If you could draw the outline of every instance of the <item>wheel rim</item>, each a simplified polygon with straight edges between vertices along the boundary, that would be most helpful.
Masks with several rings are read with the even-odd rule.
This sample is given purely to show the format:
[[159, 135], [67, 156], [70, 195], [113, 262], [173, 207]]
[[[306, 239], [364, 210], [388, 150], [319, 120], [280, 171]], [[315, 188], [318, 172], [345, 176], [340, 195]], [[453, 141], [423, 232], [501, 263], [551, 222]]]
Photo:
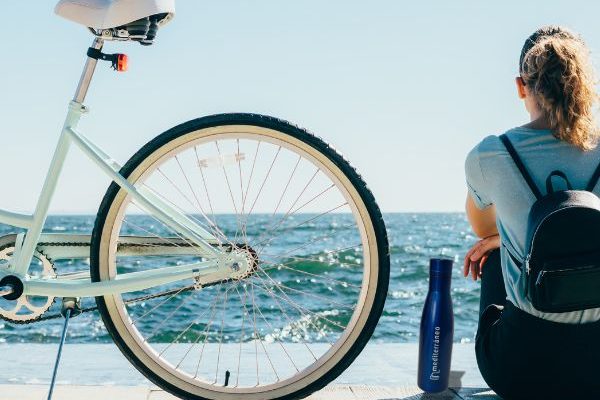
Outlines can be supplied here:
[[[213, 287], [212, 302], [198, 303], [208, 305], [197, 319], [206, 318], [207, 322], [197, 325], [201, 328], [195, 339], [187, 339], [184, 325], [171, 345], [153, 343], [154, 333], [138, 319], [168, 306], [157, 306], [159, 300], [140, 311], [141, 305], [125, 306], [124, 302], [130, 294], [106, 296], [105, 300], [110, 317], [123, 340], [140, 361], [167, 382], [192, 394], [207, 397], [216, 395], [255, 394], [256, 398], [277, 397], [294, 392], [316, 381], [340, 361], [360, 335], [373, 304], [377, 282], [378, 264], [375, 234], [365, 206], [354, 186], [333, 162], [312, 147], [293, 137], [275, 130], [253, 126], [221, 126], [188, 133], [158, 149], [135, 169], [128, 179], [138, 185], [155, 185], [151, 179], [162, 175], [162, 184], [173, 187], [189, 208], [196, 201], [198, 206], [187, 214], [197, 213], [199, 219], [216, 222], [210, 230], [223, 242], [246, 242], [255, 246], [261, 262], [259, 271], [246, 279]], [[317, 252], [319, 259], [314, 259], [314, 247], [328, 240], [325, 234], [311, 239], [313, 253], [303, 254], [301, 245], [277, 249], [273, 229], [281, 226], [281, 214], [288, 221], [301, 214], [295, 211], [306, 210], [332, 192], [328, 187], [336, 189], [344, 202], [333, 206], [324, 201], [320, 206], [323, 212], [311, 211], [314, 215], [283, 228], [297, 233], [305, 224], [313, 223], [345, 208], [352, 213], [353, 232], [359, 240], [358, 245], [340, 245], [331, 250]], [[274, 164], [287, 173], [281, 175], [281, 192], [272, 199], [273, 217], [266, 232], [253, 233], [248, 220], [236, 219], [236, 234], [219, 215], [206, 183], [212, 163], [215, 171], [223, 169], [221, 195], [227, 191], [237, 215], [262, 211], [253, 201], [244, 206], [244, 200], [259, 199], [266, 186], [258, 181], [254, 197], [250, 188], [256, 165], [256, 157], [261, 151], [271, 155], [278, 164], [265, 161], [264, 176], [272, 178]], [[158, 234], [159, 230], [142, 223], [143, 218], [134, 219], [131, 210], [136, 207], [122, 191], [116, 197], [104, 224], [103, 238], [100, 253], [100, 276], [102, 280], [115, 278], [117, 272], [115, 250], [120, 235], [133, 231], [138, 235]], [[355, 307], [349, 314], [340, 308], [348, 304], [334, 300], [336, 296], [317, 294], [277, 281], [282, 270], [302, 277], [306, 281], [321, 284], [326, 281], [332, 287], [353, 288]], [[345, 252], [358, 252], [362, 257], [360, 282], [337, 279], [335, 274], [314, 274], [301, 268], [305, 262], [323, 262], [322, 258], [333, 257], [333, 267], [356, 267], [360, 263], [340, 259]], [[213, 379], [192, 371], [183, 367], [187, 355], [198, 349], [200, 366], [213, 330], [219, 340]], [[230, 327], [225, 320], [229, 313], [228, 303], [233, 298], [241, 308], [241, 317], [237, 318], [239, 338], [231, 344], [223, 342], [224, 334]], [[185, 176], [184, 159], [195, 155], [200, 172], [196, 178], [204, 183], [195, 190], [207, 189], [205, 198], [194, 192], [193, 178]], [[254, 384], [238, 370], [249, 369], [248, 362], [240, 360], [252, 345], [255, 349], [257, 372]], [[317, 181], [310, 171], [298, 172], [311, 164], [330, 184], [323, 186], [312, 195], [303, 189]], [[279, 327], [258, 304], [257, 291], [262, 291], [261, 301], [280, 311]], [[269, 356], [272, 346], [280, 348], [279, 362], [287, 357], [293, 368], [276, 368]], [[224, 353], [232, 352], [239, 345], [237, 369], [226, 369]], [[251, 151], [247, 161], [246, 174], [242, 173], [239, 146], [256, 149], [254, 159]], [[173, 316], [186, 306], [184, 301], [173, 305], [163, 321], [172, 321]], [[289, 353], [302, 348], [309, 361], [297, 364]], [[241, 185], [237, 189], [237, 204], [232, 179], [228, 177], [237, 168]], [[285, 206], [285, 195], [290, 193], [295, 178], [300, 186], [300, 196], [290, 194], [289, 203]], [[295, 331], [298, 317], [307, 318], [303, 328], [308, 335]], [[298, 158], [281, 166], [284, 151]], [[343, 243], [340, 232], [349, 227], [334, 229], [331, 236]], [[180, 294], [181, 298], [193, 304], [196, 293]], [[178, 362], [166, 355], [169, 351], [180, 356], [185, 353], [183, 361]], [[182, 170], [181, 182], [174, 182], [172, 170]], [[307, 342], [314, 333], [323, 343], [318, 345]], [[300, 296], [311, 297], [310, 307], [296, 299]], [[229, 386], [223, 388], [225, 371], [231, 372]], [[213, 157], [203, 153], [203, 146], [213, 146]], [[344, 313], [345, 323], [336, 323], [335, 318]], [[263, 320], [262, 332], [257, 327], [256, 318]], [[189, 352], [178, 346], [186, 341]], [[318, 337], [319, 326], [325, 331], [323, 337]], [[318, 306], [328, 301], [330, 309]], [[251, 310], [246, 299], [253, 298]], [[244, 325], [252, 334], [244, 335]], [[189, 189], [186, 197], [183, 190], [187, 185]], [[289, 340], [298, 342], [292, 347]], [[266, 373], [270, 366], [274, 373]], [[221, 319], [216, 317], [221, 308]], [[271, 330], [270, 337], [264, 332]], [[264, 343], [267, 338], [273, 343]]]

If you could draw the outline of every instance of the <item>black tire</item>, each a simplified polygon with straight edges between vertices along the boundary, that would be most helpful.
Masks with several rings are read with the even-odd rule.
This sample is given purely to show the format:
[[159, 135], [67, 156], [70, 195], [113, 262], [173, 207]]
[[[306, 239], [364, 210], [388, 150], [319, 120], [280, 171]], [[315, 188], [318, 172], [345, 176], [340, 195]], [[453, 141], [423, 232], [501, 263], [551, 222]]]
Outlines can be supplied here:
[[[362, 178], [350, 164], [326, 142], [303, 129], [282, 120], [261, 115], [236, 113], [213, 115], [192, 120], [177, 126], [156, 137], [140, 149], [122, 168], [120, 173], [126, 178], [151, 154], [169, 142], [193, 131], [224, 125], [249, 125], [276, 130], [302, 141], [323, 154], [341, 170], [355, 187], [365, 205], [374, 228], [378, 250], [379, 268], [375, 298], [367, 321], [358, 338], [340, 361], [322, 377], [300, 390], [278, 399], [301, 399], [324, 387], [346, 370], [361, 352], [371, 337], [382, 313], [388, 289], [390, 263], [388, 239], [383, 217], [374, 197]], [[166, 381], [149, 369], [127, 346], [115, 327], [107, 309], [104, 297], [96, 297], [96, 302], [103, 321], [114, 342], [129, 361], [148, 379], [169, 393], [184, 399], [202, 400], [203, 398], [182, 390]], [[92, 282], [100, 282], [100, 255], [101, 239], [108, 211], [121, 188], [113, 182], [109, 187], [100, 205], [92, 235], [90, 265]]]

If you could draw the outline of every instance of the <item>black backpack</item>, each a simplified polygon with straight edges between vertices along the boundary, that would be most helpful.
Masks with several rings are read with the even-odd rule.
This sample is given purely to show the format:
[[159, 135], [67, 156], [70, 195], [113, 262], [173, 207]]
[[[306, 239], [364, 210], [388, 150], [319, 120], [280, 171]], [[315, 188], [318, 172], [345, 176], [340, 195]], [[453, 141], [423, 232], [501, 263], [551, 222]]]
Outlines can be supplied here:
[[[530, 210], [528, 219], [525, 254], [525, 260], [521, 261], [508, 250], [509, 255], [521, 269], [525, 283], [525, 294], [536, 310], [544, 312], [568, 312], [600, 307], [600, 199], [592, 192], [600, 177], [600, 164], [597, 168], [585, 190], [574, 190], [565, 174], [558, 170], [551, 172], [546, 181], [546, 195], [541, 194], [507, 136], [502, 134], [500, 138], [536, 199]], [[566, 182], [568, 190], [554, 191], [552, 177], [560, 177]]]

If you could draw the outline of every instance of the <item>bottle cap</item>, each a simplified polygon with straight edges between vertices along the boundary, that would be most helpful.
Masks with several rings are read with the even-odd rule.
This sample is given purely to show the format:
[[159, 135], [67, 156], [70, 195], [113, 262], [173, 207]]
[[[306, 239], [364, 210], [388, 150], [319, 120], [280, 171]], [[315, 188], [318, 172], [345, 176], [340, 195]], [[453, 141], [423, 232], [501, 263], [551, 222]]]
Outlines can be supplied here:
[[453, 260], [448, 258], [431, 258], [430, 261], [430, 275], [452, 275]]

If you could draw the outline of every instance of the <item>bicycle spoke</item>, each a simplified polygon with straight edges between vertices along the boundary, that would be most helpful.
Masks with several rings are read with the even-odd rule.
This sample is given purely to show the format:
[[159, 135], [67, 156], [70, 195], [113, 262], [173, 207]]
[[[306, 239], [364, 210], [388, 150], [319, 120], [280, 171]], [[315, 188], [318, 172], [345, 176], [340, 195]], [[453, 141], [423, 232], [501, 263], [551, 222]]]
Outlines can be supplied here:
[[[345, 251], [349, 249], [353, 249], [357, 246], [352, 246], [352, 247], [336, 251], [321, 253], [323, 255], [318, 258], [310, 257], [288, 256], [282, 256], [276, 255], [272, 256], [268, 254], [263, 253], [262, 256], [263, 256], [262, 260], [268, 260], [267, 264], [273, 264], [282, 263], [285, 265], [289, 265], [296, 264], [308, 261], [311, 262], [316, 262], [320, 263], [331, 264], [331, 262], [337, 262], [341, 265], [344, 265], [354, 267], [363, 267], [363, 264], [353, 263], [344, 261], [336, 260], [324, 260], [323, 257]], [[268, 259], [265, 257], [274, 257]], [[284, 260], [284, 262], [276, 260]], [[288, 261], [293, 260], [295, 261]]]
[[[242, 346], [244, 334], [244, 326], [246, 318], [246, 299], [247, 293], [245, 290], [244, 299], [239, 303], [243, 306], [244, 310], [242, 313], [243, 314], [239, 344], [238, 360], [238, 364], [236, 376], [236, 388], [239, 384], [240, 368], [241, 362], [241, 358]], [[236, 286], [236, 291], [239, 296], [239, 290]], [[240, 298], [241, 300], [241, 295]]]
[[[283, 343], [281, 339], [277, 340], [276, 341], [280, 346], [298, 373], [299, 372], [300, 372], [296, 364], [291, 357], [288, 351], [283, 344]], [[258, 312], [260, 316], [267, 325], [272, 332], [276, 332], [272, 325], [264, 316], [259, 306], [257, 306], [256, 311], [259, 311]]]
[[214, 383], [218, 383], [218, 375], [221, 356], [222, 343], [224, 324], [225, 310], [227, 305], [228, 299], [228, 290], [225, 294], [223, 306], [221, 313], [221, 321], [219, 337], [219, 343], [218, 350], [217, 363]]
[[313, 202], [317, 199], [321, 197], [335, 187], [335, 186], [336, 185], [332, 184], [304, 203], [294, 210], [292, 211], [290, 215], [294, 215], [295, 214], [302, 209]]
[[[259, 373], [258, 350], [257, 340], [260, 339], [256, 322], [255, 305], [255, 298], [254, 289], [253, 285], [251, 289], [252, 291], [252, 298], [253, 324], [253, 328], [254, 332], [253, 332], [255, 352], [256, 374], [257, 379], [256, 382], [256, 386], [260, 385]], [[247, 290], [244, 285], [244, 290]]]
[[264, 269], [262, 270], [266, 272], [270, 270], [278, 269], [279, 267], [293, 272], [298, 273], [317, 278], [331, 282], [336, 283], [344, 287], [349, 287], [360, 288], [361, 286], [349, 283], [345, 281], [342, 281], [316, 274], [311, 273], [304, 271], [292, 268], [284, 264], [268, 262], [263, 261], [264, 264], [274, 265], [270, 268]]
[[[198, 334], [198, 337], [193, 341], [191, 346], [187, 350], [182, 358], [179, 362], [174, 368], [179, 369], [181, 365], [193, 349], [199, 342], [202, 337], [202, 334]], [[206, 309], [202, 316], [206, 314], [206, 313], [210, 308], [211, 316], [212, 320], [212, 315], [218, 303], [218, 301], [222, 295], [221, 290], [222, 286], [219, 286], [219, 294], [213, 300], [210, 305]], [[193, 324], [195, 324], [199, 321], [200, 317], [195, 320]]]
[[193, 325], [197, 324], [200, 319], [201, 318], [206, 314], [208, 310], [212, 305], [212, 304], [216, 302], [218, 298], [215, 298], [209, 305], [201, 315], [194, 320], [183, 330], [177, 335], [175, 339], [164, 348], [163, 348], [159, 354], [159, 356], [163, 355], [166, 351], [182, 337], [191, 329]]
[[189, 295], [182, 301], [181, 302], [170, 314], [159, 323], [148, 337], [144, 339], [144, 342], [148, 342], [154, 337], [155, 337], [159, 329], [163, 326], [190, 300], [193, 296]]
[[[252, 287], [253, 308], [253, 312], [254, 338], [255, 348], [256, 366], [257, 380], [256, 387], [260, 384], [259, 374], [258, 351], [258, 346], [257, 342], [260, 342], [263, 352], [267, 358], [274, 374], [279, 382], [280, 378], [274, 366], [271, 358], [268, 353], [266, 349], [258, 331], [256, 320], [256, 307], [254, 295], [254, 288]], [[244, 311], [248, 314], [247, 308], [245, 304], [243, 304]], [[245, 286], [243, 290], [246, 290]]]
[[210, 197], [203, 169], [201, 165], [201, 163], [197, 150], [197, 146], [194, 146], [194, 151], [196, 156], [197, 164], [199, 170], [201, 174], [202, 179], [205, 192], [211, 213], [212, 219], [212, 220], [216, 226], [217, 222], [215, 214], [212, 203]]
[[[324, 300], [330, 304], [335, 305], [341, 308], [348, 309], [352, 309], [353, 307], [346, 304], [340, 303], [332, 300], [326, 297], [319, 295], [306, 291], [304, 291], [287, 286], [280, 283], [277, 283], [269, 277], [273, 282], [277, 286], [283, 289], [287, 289], [287, 290], [302, 294], [302, 295], [318, 299]], [[263, 270], [259, 267], [257, 271], [263, 272], [264, 274], [268, 276]]]
[[[225, 164], [222, 164], [222, 169], [227, 185], [230, 196], [233, 206], [235, 212], [236, 218], [237, 229], [235, 234], [234, 241], [235, 242], [237, 241], [238, 233], [241, 228], [240, 222], [240, 218], [237, 206], [234, 197], [228, 175], [225, 168]], [[219, 157], [221, 158], [223, 157], [219, 146], [218, 141], [214, 141]], [[237, 158], [241, 155], [237, 154]]]
[[[259, 140], [256, 147], [256, 151], [254, 156], [250, 174], [246, 187], [245, 194], [244, 192], [242, 208], [244, 210], [250, 186], [254, 173], [257, 157], [261, 143]], [[242, 223], [242, 228], [244, 232], [245, 244], [248, 244], [247, 235], [247, 226], [248, 218], [249, 214], [246, 214]]]
[[[200, 208], [196, 205], [186, 196], [183, 198], [194, 208], [199, 211], [202, 216], [208, 223], [208, 229], [219, 242], [221, 246], [221, 241], [219, 237], [227, 242], [227, 237], [210, 218], [206, 215], [201, 206]], [[186, 214], [181, 208], [172, 201], [168, 199], [156, 190], [150, 186], [144, 183], [144, 187], [151, 191], [165, 201], [172, 205], [175, 209], [183, 214]], [[186, 215], [195, 222], [202, 226], [203, 224], [191, 215]], [[181, 192], [175, 184], [170, 180], [169, 180], [175, 188]], [[166, 176], [163, 172], [163, 176], [167, 177]], [[174, 229], [168, 228], [172, 230]]]
[[[208, 338], [208, 334], [210, 333], [210, 329], [213, 323], [213, 320], [216, 313], [216, 305], [219, 303], [217, 302], [213, 308], [212, 314], [210, 319], [204, 331], [204, 339], [203, 343], [199, 357], [196, 369], [195, 378], [198, 376], [200, 365], [203, 357], [204, 351]], [[231, 287], [227, 287], [225, 293], [228, 293], [231, 289]], [[199, 338], [202, 337], [200, 334]]]
[[292, 204], [282, 218], [270, 227], [265, 234], [261, 235], [257, 240], [260, 245], [260, 239], [266, 235], [274, 233], [285, 220], [290, 217], [290, 212], [310, 185], [314, 180], [320, 169], [317, 169], [306, 184], [300, 193], [296, 198]]
[[[335, 322], [328, 319], [322, 316], [320, 316], [310, 310], [307, 309], [291, 299], [287, 293], [282, 289], [281, 285], [278, 284], [267, 274], [264, 275], [269, 279], [271, 285], [278, 289], [278, 291], [282, 294], [283, 298], [275, 294], [277, 296], [281, 299], [285, 301], [293, 307], [297, 307], [301, 313], [306, 312], [318, 318], [322, 319], [335, 326], [343, 330], [347, 328], [340, 325]], [[265, 286], [264, 286], [251, 282], [253, 284], [257, 287], [266, 291], [270, 290]], [[269, 284], [263, 278], [258, 275], [254, 275], [263, 282], [263, 285]]]
[[[268, 293], [275, 302], [282, 313], [290, 325], [290, 328], [293, 327], [294, 322], [291, 319], [281, 306], [281, 305], [277, 299], [277, 298], [273, 296], [272, 292], [269, 291]], [[316, 362], [317, 358], [313, 352], [303, 339], [301, 339], [304, 345], [310, 353]]]
[[124, 219], [123, 222], [134, 227], [135, 228], [150, 234], [154, 237], [158, 238], [159, 239], [176, 247], [181, 247], [181, 246], [174, 242], [161, 236], [138, 225], [133, 223], [126, 219]]
[[[243, 184], [243, 177], [241, 163], [241, 157], [237, 157], [238, 165], [238, 169], [240, 188], [241, 207], [240, 216], [240, 234], [244, 242], [247, 246], [247, 238], [246, 238], [243, 226], [243, 222], [245, 218], [245, 202]], [[240, 144], [239, 139], [236, 139], [237, 149], [237, 155], [241, 154], [240, 149]]]
[[281, 151], [281, 146], [279, 146], [277, 151], [272, 161], [265, 177], [263, 180], [258, 193], [253, 202], [248, 214], [252, 213], [257, 202], [269, 177], [273, 168], [274, 165]]
[[152, 308], [145, 313], [138, 317], [134, 318], [131, 319], [133, 323], [137, 322], [141, 320], [154, 311], [163, 305], [167, 303], [177, 295], [181, 293], [185, 288], [186, 287], [183, 287], [173, 294], [167, 297], [162, 301]]
[[274, 210], [272, 214], [273, 218], [275, 216], [281, 205], [283, 199], [296, 172], [299, 164], [301, 160], [301, 156], [298, 156], [298, 159], [294, 166], [289, 178], [288, 179], [280, 197]]
[[[165, 224], [156, 217], [152, 215], [152, 218], [174, 233], [176, 236], [188, 244], [190, 248], [191, 248], [196, 252], [199, 257], [203, 258], [204, 254], [201, 253], [196, 245], [189, 240], [183, 237], [177, 232]], [[163, 237], [144, 229], [144, 228], [137, 226], [137, 228], [147, 232], [160, 239], [171, 244], [175, 244], [175, 242], [170, 241]], [[143, 211], [142, 207], [133, 202], [131, 204], [140, 210]], [[129, 224], [134, 225], [133, 223], [129, 222]], [[182, 247], [181, 245], [176, 247]]]
[[195, 207], [207, 221], [209, 223], [209, 227], [213, 228], [213, 236], [215, 236], [221, 245], [221, 241], [218, 239], [218, 235], [214, 233], [218, 231], [214, 227], [216, 226], [214, 221], [210, 220], [206, 214], [196, 193], [192, 186], [190, 179], [188, 177], [177, 156], [174, 157], [190, 190], [193, 196], [196, 201], [197, 207]]
[[262, 247], [256, 252], [260, 255], [262, 251], [266, 248], [268, 244], [272, 242], [274, 239], [279, 237], [285, 232], [296, 229], [323, 216], [327, 215], [347, 205], [349, 203], [345, 202], [337, 206], [314, 217], [308, 219], [294, 226], [281, 229], [274, 230], [280, 232], [266, 241], [261, 242], [256, 245]]

